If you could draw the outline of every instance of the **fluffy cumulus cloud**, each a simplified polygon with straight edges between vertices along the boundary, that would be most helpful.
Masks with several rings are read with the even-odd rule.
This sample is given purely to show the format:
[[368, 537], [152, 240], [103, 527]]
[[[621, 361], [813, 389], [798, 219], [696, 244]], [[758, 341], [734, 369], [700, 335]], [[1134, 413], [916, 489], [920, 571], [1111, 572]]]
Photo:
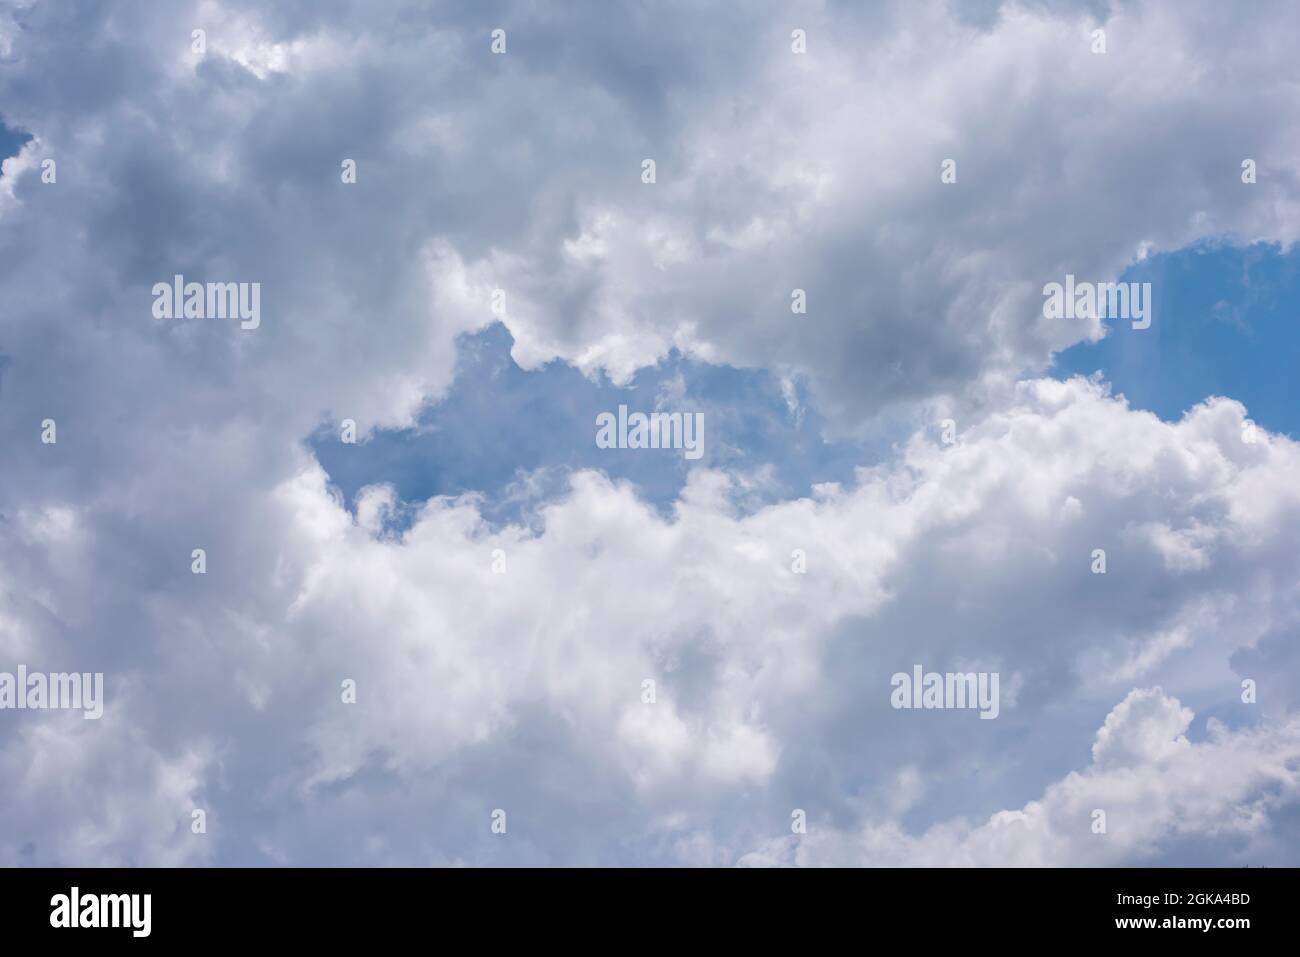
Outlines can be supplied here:
[[1097, 736], [1093, 764], [1050, 784], [1040, 797], [1015, 810], [1000, 811], [982, 821], [948, 820], [912, 835], [887, 818], [866, 819], [856, 830], [810, 834], [806, 840], [774, 839], [739, 860], [745, 866], [803, 865], [952, 866], [1111, 866], [1160, 860], [1161, 853], [1194, 842], [1200, 853], [1186, 860], [1208, 860], [1204, 845], [1231, 847], [1242, 859], [1275, 854], [1269, 820], [1300, 798], [1300, 724], [1293, 716], [1280, 726], [1234, 734], [1211, 720], [1208, 741], [1192, 746], [1182, 734], [1193, 719], [1192, 712], [1157, 688], [1133, 690], [1107, 717]]
[[[23, 782], [12, 833], [30, 833], [52, 814], [43, 792], [78, 780], [91, 819], [104, 793], [142, 792], [131, 817], [114, 821], [103, 843], [202, 859], [252, 853], [276, 861], [451, 861], [768, 860], [892, 862], [1121, 860], [1200, 827], [1251, 838], [1294, 796], [1297, 740], [1287, 682], [1262, 675], [1265, 727], [1228, 732], [1216, 717], [1189, 744], [1190, 702], [1240, 723], [1234, 654], [1296, 624], [1300, 493], [1288, 478], [1300, 465], [1300, 448], [1281, 436], [1243, 445], [1241, 407], [1216, 400], [1172, 425], [1130, 410], [1095, 382], [1024, 382], [1000, 413], [972, 425], [954, 447], [918, 436], [894, 463], [861, 472], [852, 488], [820, 487], [814, 497], [740, 512], [728, 474], [698, 471], [668, 518], [595, 471], [576, 474], [566, 495], [543, 506], [537, 527], [486, 525], [472, 499], [431, 500], [400, 536], [386, 526], [392, 492], [375, 486], [349, 514], [305, 455], [248, 519], [209, 539], [212, 572], [196, 579], [183, 560], [170, 583], [131, 583], [134, 613], [116, 608], [118, 595], [79, 591], [89, 568], [113, 566], [115, 508], [83, 527], [47, 515], [29, 519], [27, 552], [57, 555], [41, 566], [45, 603], [7, 608], [27, 653], [89, 642], [104, 619], [131, 623], [131, 643], [104, 632], [112, 656], [111, 709], [99, 726], [77, 720], [11, 736], [4, 752]], [[968, 712], [905, 712], [889, 707], [889, 676], [913, 666], [1002, 674], [1002, 715], [989, 723]], [[1169, 564], [1152, 526], [1178, 533], [1213, 523], [1205, 568]], [[220, 826], [212, 840], [175, 847], [176, 821], [203, 806]], [[496, 807], [510, 815], [512, 844], [494, 846], [484, 823]], [[810, 816], [809, 845], [778, 838], [795, 807]], [[239, 490], [212, 487], [221, 508], [243, 515]], [[148, 764], [127, 783], [108, 770], [123, 759]], [[1062, 753], [1086, 769], [1049, 782]], [[1091, 573], [1093, 547], [1107, 548], [1108, 575]], [[1095, 808], [1110, 816], [1107, 836], [1089, 831]], [[341, 704], [341, 679], [357, 682], [357, 704]], [[982, 828], [954, 822], [981, 808], [990, 820]], [[1015, 812], [1032, 781], [1046, 796]], [[40, 854], [83, 855], [62, 842]], [[807, 573], [793, 571], [795, 549], [806, 553]], [[1131, 690], [1158, 676], [1165, 690]]]
[[[1294, 100], [1296, 12], [1282, 5], [1245, 16], [1217, 4], [799, 5], [600, 6], [202, 3], [17, 4], [0, 13], [2, 121], [33, 136], [0, 175], [0, 664], [106, 673], [102, 720], [64, 713], [0, 710], [0, 863], [526, 863], [859, 864], [1294, 863], [1300, 745], [1294, 641], [1300, 609], [1300, 446], [1284, 435], [1250, 431], [1240, 403], [1212, 396], [1173, 423], [1132, 408], [1098, 379], [1040, 379], [1056, 350], [1103, 333], [1099, 321], [1044, 319], [1041, 286], [1071, 273], [1105, 282], [1138, 257], [1208, 239], [1293, 241], [1299, 221]], [[699, 466], [667, 512], [598, 470], [579, 470], [520, 522], [491, 522], [476, 494], [406, 504], [378, 483], [347, 508], [307, 440], [347, 416], [366, 433], [411, 425], [452, 387], [459, 337], [502, 320], [527, 370], [557, 359], [621, 385], [674, 350], [698, 363], [754, 367], [803, 385], [834, 437], [898, 416], [909, 436], [846, 482], [755, 505], [750, 476]], [[261, 325], [153, 319], [151, 286], [178, 273], [191, 280], [261, 282]], [[1001, 713], [891, 708], [890, 677], [914, 667], [1001, 675]], [[1260, 183], [1240, 184], [1245, 156], [1258, 159]], [[507, 811], [508, 835], [490, 832], [492, 810]], [[1101, 26], [1109, 52], [1091, 54], [1089, 32]], [[937, 419], [956, 418], [956, 441], [942, 441]], [[807, 31], [808, 53], [790, 52], [793, 28]], [[791, 314], [794, 288], [807, 291], [808, 314]], [[191, 574], [192, 549], [206, 550], [207, 574]], [[506, 29], [507, 53], [489, 51], [495, 27]]]

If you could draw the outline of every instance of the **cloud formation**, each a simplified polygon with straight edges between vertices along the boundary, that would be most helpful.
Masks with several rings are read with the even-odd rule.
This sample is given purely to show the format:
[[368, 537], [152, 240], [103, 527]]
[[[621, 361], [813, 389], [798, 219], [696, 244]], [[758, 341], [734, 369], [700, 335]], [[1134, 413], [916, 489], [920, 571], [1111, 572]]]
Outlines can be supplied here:
[[[434, 15], [418, 4], [17, 5], [0, 15], [4, 123], [33, 135], [0, 175], [0, 657], [46, 669], [105, 671], [109, 702], [101, 722], [30, 713], [0, 719], [0, 863], [1117, 863], [1182, 860], [1195, 836], [1215, 863], [1294, 860], [1297, 561], [1300, 449], [1284, 435], [1243, 442], [1246, 411], [1230, 398], [1209, 398], [1175, 423], [1132, 408], [1096, 380], [1038, 378], [1056, 350], [1102, 332], [1097, 320], [1045, 320], [1040, 287], [1069, 273], [1107, 281], [1139, 257], [1211, 237], [1292, 242], [1297, 230], [1295, 91], [1295, 11], [1282, 4], [1245, 16], [1216, 4], [1004, 5], [978, 17], [946, 5], [667, 7], [476, 5]], [[696, 467], [667, 516], [626, 483], [583, 468], [525, 524], [496, 524], [475, 494], [429, 500], [400, 534], [385, 517], [403, 504], [381, 483], [345, 509], [307, 440], [347, 416], [367, 432], [410, 426], [452, 386], [459, 337], [501, 320], [532, 375], [556, 359], [621, 385], [674, 350], [699, 362], [758, 368], [803, 386], [835, 435], [895, 416], [909, 437], [850, 481], [756, 508], [738, 471]], [[890, 709], [889, 676], [914, 665], [1002, 673], [1001, 716]], [[150, 287], [179, 273], [196, 280], [261, 282], [261, 327], [152, 319]], [[509, 841], [488, 831], [492, 809], [508, 810]], [[1243, 157], [1260, 161], [1259, 184], [1240, 184]], [[1107, 29], [1108, 54], [1090, 53], [1089, 31]], [[505, 27], [509, 52], [493, 56], [488, 33]], [[792, 809], [807, 811], [808, 834], [789, 835]], [[191, 809], [208, 810], [208, 833], [190, 833]], [[937, 420], [952, 415], [958, 441], [942, 444]], [[1095, 807], [1109, 810], [1106, 836], [1088, 829]], [[1258, 681], [1258, 705], [1241, 703], [1241, 679]], [[790, 52], [793, 28], [807, 30], [808, 54]], [[790, 313], [793, 289], [807, 291], [808, 314]], [[58, 422], [58, 444], [40, 443], [43, 420]], [[957, 159], [957, 183], [939, 181], [943, 159]], [[191, 574], [192, 549], [206, 550], [207, 574]]]
[[[597, 472], [575, 473], [569, 494], [542, 507], [542, 528], [485, 525], [472, 498], [431, 500], [400, 538], [384, 528], [392, 492], [377, 486], [362, 494], [355, 516], [344, 510], [313, 459], [251, 509], [241, 488], [212, 481], [207, 491], [227, 520], [208, 532], [209, 575], [196, 578], [182, 561], [165, 583], [131, 585], [146, 601], [109, 674], [142, 674], [110, 684], [105, 736], [91, 747], [84, 728], [50, 724], [77, 740], [57, 787], [108, 788], [100, 764], [125, 724], [179, 792], [149, 837], [161, 849], [191, 803], [210, 809], [222, 835], [188, 845], [192, 858], [418, 863], [458, 860], [567, 863], [642, 859], [733, 864], [781, 831], [794, 807], [809, 813], [811, 831], [867, 820], [899, 833], [894, 860], [926, 861], [960, 794], [965, 814], [1020, 806], [1064, 753], [1086, 761], [1091, 735], [1075, 725], [1113, 710], [1092, 746], [1092, 775], [1103, 783], [1126, 768], [1181, 761], [1192, 713], [1166, 694], [1238, 722], [1247, 718], [1231, 656], [1296, 621], [1297, 445], [1282, 436], [1242, 445], [1243, 409], [1228, 400], [1212, 401], [1173, 425], [1129, 409], [1094, 382], [1024, 382], [1004, 411], [972, 425], [951, 448], [919, 433], [894, 464], [860, 472], [857, 484], [744, 513], [734, 506], [735, 482], [724, 472], [696, 471], [670, 519]], [[29, 637], [12, 655], [86, 643], [74, 622], [126, 619], [115, 592], [87, 590], [86, 571], [111, 564], [117, 509], [103, 517], [27, 516], [27, 551], [62, 551], [64, 561], [42, 566], [49, 606], [8, 602], [9, 633]], [[990, 723], [964, 712], [900, 712], [889, 708], [889, 676], [917, 662], [939, 670], [998, 670], [1003, 676], [1001, 717]], [[1261, 825], [1290, 792], [1264, 800], [1268, 775], [1247, 763], [1235, 791], [1202, 777], [1182, 799], [1253, 814]], [[1223, 750], [1293, 734], [1287, 680], [1254, 672], [1272, 729], [1228, 734]], [[1165, 540], [1214, 523], [1203, 567], [1167, 561]], [[9, 833], [31, 833], [48, 812], [39, 776], [19, 775], [33, 795]], [[488, 848], [487, 813], [514, 808], [518, 844]], [[39, 740], [21, 734], [6, 741], [6, 760], [19, 769], [35, 758]], [[1159, 827], [1104, 853], [1159, 852]], [[1015, 860], [1069, 852], [1051, 832]], [[1107, 548], [1109, 573], [1091, 574], [1093, 548]], [[356, 681], [357, 704], [341, 703], [341, 680]], [[1165, 693], [1130, 692], [1158, 675]], [[806, 551], [807, 574], [793, 572], [793, 550]], [[8, 580], [26, 584], [9, 548]], [[655, 703], [643, 701], [643, 680], [656, 681]], [[921, 781], [894, 793], [910, 767]]]

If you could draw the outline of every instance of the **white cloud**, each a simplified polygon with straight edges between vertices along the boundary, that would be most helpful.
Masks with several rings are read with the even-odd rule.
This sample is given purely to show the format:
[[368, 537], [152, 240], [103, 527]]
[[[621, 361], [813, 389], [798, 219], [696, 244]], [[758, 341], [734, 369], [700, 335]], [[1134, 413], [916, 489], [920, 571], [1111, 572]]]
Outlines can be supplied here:
[[[1193, 714], [1159, 689], [1134, 689], [1108, 716], [1096, 739], [1093, 765], [1049, 785], [1041, 796], [1016, 810], [999, 811], [978, 825], [957, 818], [934, 825], [919, 835], [909, 835], [895, 822], [866, 816], [859, 830], [811, 829], [806, 837], [771, 840], [739, 860], [745, 867], [796, 864], [804, 866], [1117, 866], [1150, 861], [1158, 849], [1185, 840], [1229, 839], [1248, 854], [1268, 853], [1266, 828], [1270, 815], [1300, 799], [1300, 724], [1294, 717], [1278, 727], [1233, 733], [1212, 723], [1210, 740], [1192, 746], [1183, 735]], [[1093, 825], [1104, 820], [1104, 832]]]
[[[399, 539], [379, 522], [392, 497], [380, 488], [363, 495], [355, 521], [329, 492], [323, 472], [306, 455], [273, 493], [237, 508], [247, 487], [210, 477], [200, 485], [229, 519], [208, 530], [209, 576], [189, 576], [185, 550], [173, 577], [134, 622], [147, 657], [118, 658], [138, 689], [107, 708], [140, 731], [159, 761], [212, 734], [225, 760], [190, 758], [187, 789], [218, 775], [236, 781], [239, 793], [217, 795], [217, 812], [250, 843], [292, 859], [475, 857], [476, 814], [509, 803], [537, 860], [606, 859], [629, 832], [696, 854], [705, 832], [717, 853], [738, 858], [784, 827], [791, 807], [807, 807], [812, 821], [861, 813], [875, 786], [911, 766], [921, 778], [963, 783], [970, 808], [1018, 806], [1061, 750], [1086, 751], [1053, 716], [1064, 706], [1099, 716], [1140, 677], [1167, 690], [1133, 694], [1111, 713], [1095, 742], [1093, 770], [1050, 787], [1046, 797], [968, 833], [948, 818], [945, 790], [906, 785], [907, 800], [885, 794], [859, 842], [869, 860], [1084, 861], [1150, 854], [1171, 834], [1214, 828], [1264, 827], [1278, 801], [1255, 794], [1277, 748], [1291, 747], [1292, 720], [1272, 706], [1258, 731], [1230, 731], [1218, 745], [1189, 745], [1184, 694], [1212, 713], [1235, 713], [1239, 682], [1229, 658], [1298, 612], [1292, 543], [1300, 522], [1299, 447], [1277, 435], [1250, 447], [1240, 442], [1241, 406], [1216, 400], [1167, 425], [1080, 380], [1024, 382], [1002, 411], [969, 425], [953, 448], [918, 434], [895, 463], [861, 473], [858, 485], [741, 514], [728, 499], [743, 488], [721, 472], [696, 472], [670, 519], [597, 473], [577, 473], [568, 496], [543, 506], [539, 531], [485, 525], [472, 499], [431, 501]], [[69, 654], [62, 621], [125, 618], [110, 593], [87, 588], [85, 576], [121, 546], [100, 541], [126, 503], [108, 501], [78, 521], [86, 555], [70, 564], [38, 541], [6, 548], [6, 574], [19, 585], [43, 568], [50, 605], [37, 609], [11, 600], [4, 612], [44, 648]], [[1166, 774], [1194, 775], [1196, 757], [1236, 752], [1245, 782], [1191, 796], [1200, 816], [1137, 834], [1114, 821], [1105, 853], [1060, 834], [1059, 815], [1104, 805], [1169, 816], [1184, 805], [1149, 790]], [[911, 667], [1000, 670], [1008, 693], [997, 722], [890, 709], [889, 675]], [[1169, 569], [1158, 546], [1119, 534], [1140, 518], [1174, 528], [1214, 521], [1220, 543], [1200, 576]], [[1097, 656], [1118, 662], [1175, 629], [1180, 641], [1129, 670], [1096, 668]], [[371, 840], [385, 813], [427, 837], [404, 847]], [[58, 786], [118, 788], [95, 764], [72, 764]], [[390, 789], [452, 804], [418, 824]], [[289, 803], [271, 821], [236, 823], [245, 806], [278, 796]], [[1256, 615], [1234, 617], [1205, 602], [1247, 593]], [[3, 759], [20, 766], [34, 743], [23, 734], [0, 749]], [[1090, 574], [1091, 549], [1099, 542], [1112, 546], [1108, 575]], [[576, 802], [599, 811], [581, 823], [562, 823]], [[17, 830], [42, 831], [35, 798]], [[791, 549], [807, 550], [808, 574], [791, 573]], [[900, 821], [903, 812], [931, 823], [916, 837]], [[313, 851], [324, 827], [350, 837]], [[341, 702], [343, 679], [357, 681], [358, 704]], [[643, 679], [657, 681], [657, 703], [641, 702]], [[493, 549], [505, 552], [506, 574], [492, 572]], [[1008, 734], [1017, 739], [1021, 761], [1008, 764]]]

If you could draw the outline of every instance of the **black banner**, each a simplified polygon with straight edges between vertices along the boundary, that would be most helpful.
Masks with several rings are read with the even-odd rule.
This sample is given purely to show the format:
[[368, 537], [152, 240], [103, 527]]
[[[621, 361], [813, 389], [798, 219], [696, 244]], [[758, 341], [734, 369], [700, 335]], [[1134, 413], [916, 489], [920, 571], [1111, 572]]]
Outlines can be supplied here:
[[681, 942], [668, 931], [761, 942], [832, 932], [881, 941], [900, 935], [925, 946], [947, 942], [1125, 940], [1151, 945], [1201, 940], [1216, 947], [1273, 938], [1291, 929], [1288, 911], [1296, 872], [1289, 869], [872, 870], [762, 871], [758, 870], [218, 869], [169, 870], [23, 869], [0, 871], [5, 940], [75, 944], [239, 944], [281, 939], [319, 947], [382, 942], [436, 929], [463, 932], [484, 943], [530, 936], [535, 944], [564, 940]]

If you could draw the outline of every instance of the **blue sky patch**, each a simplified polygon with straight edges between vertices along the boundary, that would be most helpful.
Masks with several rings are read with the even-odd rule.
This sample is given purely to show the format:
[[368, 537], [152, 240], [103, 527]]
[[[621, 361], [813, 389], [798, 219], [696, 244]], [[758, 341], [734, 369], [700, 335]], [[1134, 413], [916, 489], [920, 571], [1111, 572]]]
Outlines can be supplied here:
[[9, 127], [0, 118], [0, 160], [14, 156], [19, 152], [24, 144], [32, 138], [29, 134]]
[[1134, 330], [1127, 321], [1108, 322], [1107, 336], [1099, 342], [1078, 345], [1059, 354], [1054, 369], [1060, 377], [1101, 371], [1117, 393], [1123, 393], [1134, 407], [1151, 411], [1166, 420], [1177, 420], [1184, 411], [1214, 394], [1241, 400], [1256, 423], [1272, 431], [1300, 435], [1300, 412], [1297, 408], [1296, 374], [1300, 364], [1300, 303], [1300, 256], [1273, 243], [1244, 247], [1204, 244], [1151, 258], [1126, 270], [1123, 281], [1153, 283], [1154, 319], [1150, 329]]
[[[672, 506], [693, 467], [722, 467], [752, 478], [752, 491], [736, 504], [745, 509], [807, 494], [814, 483], [850, 481], [856, 466], [873, 464], [887, 448], [886, 442], [825, 441], [822, 420], [809, 405], [806, 390], [794, 384], [788, 393], [772, 373], [696, 362], [674, 352], [654, 368], [641, 370], [628, 388], [615, 386], [603, 377], [594, 382], [559, 360], [532, 372], [521, 369], [510, 356], [512, 337], [498, 322], [480, 333], [460, 338], [455, 382], [443, 400], [426, 408], [416, 429], [378, 431], [363, 443], [344, 445], [332, 423], [316, 433], [309, 444], [350, 507], [364, 485], [392, 482], [401, 501], [410, 503], [472, 491], [485, 495], [484, 513], [494, 520], [514, 521], [525, 507], [564, 491], [570, 471], [591, 467], [636, 484], [641, 494], [664, 512]], [[613, 450], [596, 447], [597, 416], [604, 411], [616, 414], [621, 403], [631, 412], [684, 411], [705, 413], [704, 455], [692, 462], [678, 449]]]

